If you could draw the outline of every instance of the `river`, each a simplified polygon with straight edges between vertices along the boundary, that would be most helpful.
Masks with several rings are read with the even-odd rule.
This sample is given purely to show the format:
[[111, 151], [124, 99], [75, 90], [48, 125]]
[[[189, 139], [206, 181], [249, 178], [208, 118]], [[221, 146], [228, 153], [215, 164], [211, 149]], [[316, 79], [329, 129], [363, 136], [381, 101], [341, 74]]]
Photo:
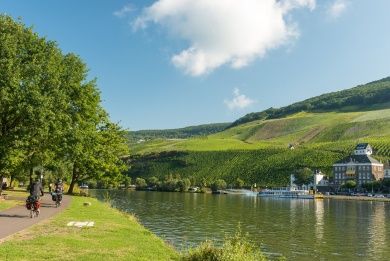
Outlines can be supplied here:
[[218, 195], [187, 193], [145, 192], [116, 190], [97, 190], [90, 193], [100, 199], [109, 198], [115, 208], [134, 214], [145, 227], [172, 244], [179, 250], [184, 250], [190, 246], [194, 246], [207, 239], [215, 240], [221, 243], [226, 234], [233, 234], [239, 225], [244, 233], [248, 233], [249, 239], [256, 243], [270, 257], [284, 256], [289, 260], [390, 260], [390, 204], [383, 202], [349, 201], [337, 200], [308, 200], [260, 198], [256, 196], [232, 195]]

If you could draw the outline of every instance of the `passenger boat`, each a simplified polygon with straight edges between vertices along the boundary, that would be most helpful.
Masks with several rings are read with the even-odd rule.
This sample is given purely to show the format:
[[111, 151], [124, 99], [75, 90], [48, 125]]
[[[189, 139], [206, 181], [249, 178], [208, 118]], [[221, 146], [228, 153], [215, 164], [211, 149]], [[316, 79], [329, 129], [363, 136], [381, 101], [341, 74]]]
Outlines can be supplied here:
[[286, 198], [290, 198], [307, 199], [314, 199], [314, 195], [310, 194], [308, 190], [298, 189], [287, 187], [288, 188], [283, 188], [267, 189], [263, 190], [258, 193], [258, 196], [263, 197]]

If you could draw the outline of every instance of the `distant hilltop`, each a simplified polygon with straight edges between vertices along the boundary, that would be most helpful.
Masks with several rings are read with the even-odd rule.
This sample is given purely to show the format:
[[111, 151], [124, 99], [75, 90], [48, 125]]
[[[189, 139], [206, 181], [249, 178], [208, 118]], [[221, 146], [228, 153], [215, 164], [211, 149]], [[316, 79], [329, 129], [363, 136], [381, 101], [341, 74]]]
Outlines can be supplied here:
[[388, 77], [380, 80], [371, 82], [363, 85], [359, 85], [353, 88], [325, 94], [311, 98], [280, 108], [272, 108], [259, 112], [250, 113], [235, 121], [228, 127], [231, 127], [257, 120], [271, 119], [276, 118], [281, 118], [295, 113], [304, 111], [309, 112], [321, 112], [340, 111], [347, 112], [372, 109], [385, 108], [390, 108], [390, 77]]
[[217, 133], [233, 127], [254, 121], [281, 118], [300, 112], [351, 112], [375, 110], [390, 108], [390, 76], [382, 79], [341, 91], [333, 92], [314, 97], [280, 108], [270, 108], [260, 112], [252, 112], [238, 119], [232, 123], [213, 123], [174, 129], [149, 130], [129, 131], [129, 139], [134, 142], [141, 140], [162, 139], [183, 139], [200, 136], [205, 136]]
[[190, 126], [182, 128], [173, 129], [153, 130], [149, 130], [129, 131], [129, 139], [134, 142], [143, 142], [147, 140], [162, 138], [163, 139], [184, 139], [199, 136], [205, 136], [222, 131], [232, 124], [230, 123], [214, 123], [210, 124], [207, 124], [195, 126]]

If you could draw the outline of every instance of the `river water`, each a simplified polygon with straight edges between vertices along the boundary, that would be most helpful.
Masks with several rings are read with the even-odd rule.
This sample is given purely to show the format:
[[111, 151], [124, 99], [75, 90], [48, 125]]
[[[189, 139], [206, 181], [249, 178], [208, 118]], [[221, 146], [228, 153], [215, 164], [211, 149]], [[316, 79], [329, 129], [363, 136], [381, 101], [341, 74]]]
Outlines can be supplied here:
[[145, 227], [172, 244], [180, 250], [196, 245], [207, 239], [215, 240], [220, 243], [226, 235], [233, 234], [239, 225], [244, 233], [248, 233], [249, 239], [256, 243], [270, 257], [284, 256], [289, 260], [390, 260], [390, 204], [383, 202], [349, 201], [337, 200], [308, 200], [260, 198], [256, 196], [232, 195], [217, 195], [188, 193], [144, 192], [113, 190], [109, 191], [97, 190], [91, 193], [99, 199], [109, 198], [114, 206], [124, 211], [134, 214]]

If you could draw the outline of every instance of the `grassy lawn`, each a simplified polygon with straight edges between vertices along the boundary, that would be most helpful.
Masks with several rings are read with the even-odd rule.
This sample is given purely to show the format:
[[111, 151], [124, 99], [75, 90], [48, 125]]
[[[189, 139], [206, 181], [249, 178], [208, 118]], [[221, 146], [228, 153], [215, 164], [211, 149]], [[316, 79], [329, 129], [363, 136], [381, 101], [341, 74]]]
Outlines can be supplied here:
[[19, 189], [17, 190], [3, 190], [2, 196], [3, 195], [4, 195], [12, 197], [16, 197], [27, 198], [29, 194], [26, 190], [27, 189]]
[[19, 205], [24, 203], [22, 201], [10, 200], [0, 200], [0, 211], [3, 210], [14, 207], [14, 206]]
[[[28, 229], [15, 235], [8, 241], [1, 244], [0, 251], [1, 260], [43, 260], [47, 259], [60, 260], [175, 260], [179, 258], [179, 254], [162, 240], [140, 225], [134, 217], [120, 212], [92, 198], [73, 197], [70, 207], [51, 219]], [[89, 228], [85, 228], [67, 227], [66, 224], [71, 221], [94, 221], [96, 226]], [[91, 202], [92, 206], [83, 206], [83, 202]]]

